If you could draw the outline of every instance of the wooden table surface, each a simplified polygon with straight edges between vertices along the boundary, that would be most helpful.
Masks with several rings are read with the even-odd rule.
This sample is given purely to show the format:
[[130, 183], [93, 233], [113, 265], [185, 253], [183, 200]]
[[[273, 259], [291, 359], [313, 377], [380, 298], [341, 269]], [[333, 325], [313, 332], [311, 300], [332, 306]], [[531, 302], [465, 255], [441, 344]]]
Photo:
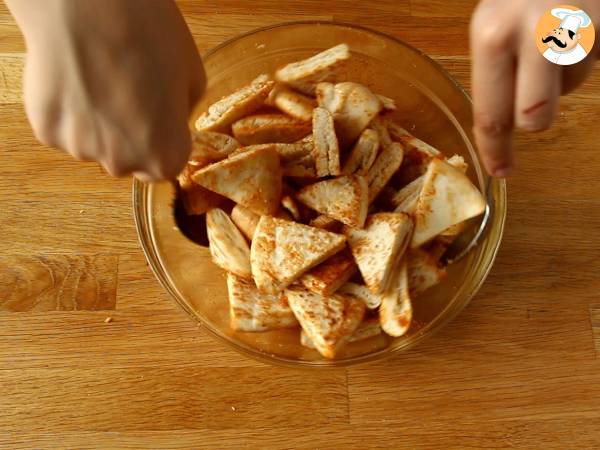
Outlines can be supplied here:
[[[12, 19], [0, 1], [0, 449], [41, 448], [246, 448], [267, 449], [390, 448], [473, 449], [487, 448], [600, 449], [600, 149], [600, 74], [598, 70], [576, 93], [562, 100], [558, 122], [550, 132], [518, 136], [519, 169], [509, 182], [509, 212], [503, 244], [491, 276], [469, 307], [447, 328], [414, 351], [377, 365], [337, 371], [305, 372], [267, 366], [237, 354], [195, 327], [162, 289], [146, 265], [133, 225], [130, 179], [112, 180], [95, 164], [74, 162], [62, 153], [40, 146], [32, 136], [20, 101], [24, 44]], [[334, 19], [369, 26], [406, 40], [436, 58], [462, 83], [469, 87], [468, 24], [475, 1], [416, 0], [359, 2], [344, 0], [265, 1], [181, 0], [180, 5], [201, 51], [255, 27], [296, 19]]]

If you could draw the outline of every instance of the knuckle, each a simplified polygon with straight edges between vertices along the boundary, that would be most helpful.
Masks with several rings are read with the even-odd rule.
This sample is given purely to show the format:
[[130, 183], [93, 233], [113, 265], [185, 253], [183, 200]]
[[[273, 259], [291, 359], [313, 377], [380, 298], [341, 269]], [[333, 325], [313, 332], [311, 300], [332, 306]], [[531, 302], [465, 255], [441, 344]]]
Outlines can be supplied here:
[[475, 33], [476, 33], [475, 39], [480, 42], [484, 49], [491, 52], [498, 51], [504, 51], [512, 44], [513, 37], [507, 28], [505, 23], [502, 23], [490, 21], [486, 21], [484, 25], [478, 27]]
[[513, 122], [511, 118], [492, 115], [485, 113], [475, 113], [475, 129], [480, 132], [491, 137], [500, 136], [510, 133], [513, 127]]

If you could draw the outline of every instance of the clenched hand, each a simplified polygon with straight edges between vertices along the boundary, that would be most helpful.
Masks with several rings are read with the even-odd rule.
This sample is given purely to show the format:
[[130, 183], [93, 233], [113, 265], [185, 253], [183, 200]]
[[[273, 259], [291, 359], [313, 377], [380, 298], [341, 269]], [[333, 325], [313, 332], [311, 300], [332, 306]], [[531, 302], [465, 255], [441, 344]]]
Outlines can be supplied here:
[[173, 0], [6, 0], [24, 35], [28, 53], [24, 79], [26, 111], [36, 136], [43, 143], [63, 149], [78, 159], [99, 161], [113, 176], [124, 176], [133, 173], [144, 181], [173, 178], [184, 166], [190, 152], [189, 114], [203, 91], [205, 81], [202, 63], [189, 31]]

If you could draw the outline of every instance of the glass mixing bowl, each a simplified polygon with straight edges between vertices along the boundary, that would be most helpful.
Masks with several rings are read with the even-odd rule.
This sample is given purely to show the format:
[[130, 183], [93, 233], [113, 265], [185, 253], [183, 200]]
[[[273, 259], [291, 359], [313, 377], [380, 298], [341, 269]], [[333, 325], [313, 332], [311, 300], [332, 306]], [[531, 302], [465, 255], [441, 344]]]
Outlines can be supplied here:
[[[349, 345], [335, 361], [324, 360], [316, 351], [300, 346], [299, 329], [257, 333], [233, 332], [229, 326], [228, 300], [225, 274], [212, 263], [208, 250], [188, 241], [176, 227], [172, 207], [175, 191], [170, 183], [148, 184], [134, 181], [133, 195], [136, 224], [141, 244], [151, 267], [159, 281], [186, 313], [216, 337], [237, 350], [262, 361], [298, 367], [321, 367], [344, 366], [383, 359], [414, 346], [449, 322], [464, 308], [479, 289], [491, 268], [501, 240], [506, 213], [506, 186], [503, 180], [491, 180], [494, 214], [488, 235], [469, 256], [449, 268], [449, 274], [445, 281], [414, 301], [414, 322], [408, 334], [400, 338], [378, 337]], [[392, 37], [357, 26], [334, 23], [303, 22], [278, 25], [257, 30], [235, 38], [208, 52], [204, 57], [208, 83], [206, 92], [198, 111], [249, 82], [261, 73], [271, 73], [284, 64], [307, 57], [340, 43], [348, 43], [354, 53], [348, 68], [348, 79], [363, 83], [378, 93], [395, 99], [399, 107], [394, 118], [415, 135], [449, 155], [459, 153], [469, 164], [469, 176], [483, 191], [488, 179], [482, 169], [473, 146], [471, 103], [463, 88], [440, 66], [418, 50]]]

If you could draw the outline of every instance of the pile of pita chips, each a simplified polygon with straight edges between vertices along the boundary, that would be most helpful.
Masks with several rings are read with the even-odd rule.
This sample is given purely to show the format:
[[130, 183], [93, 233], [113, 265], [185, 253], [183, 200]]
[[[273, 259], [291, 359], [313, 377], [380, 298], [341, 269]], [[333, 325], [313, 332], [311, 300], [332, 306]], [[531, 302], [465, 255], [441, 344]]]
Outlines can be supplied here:
[[215, 264], [227, 272], [231, 329], [240, 332], [261, 332], [300, 327], [299, 344], [319, 351], [324, 358], [338, 358], [347, 344], [384, 335], [399, 337], [410, 331], [414, 306], [421, 295], [444, 279], [447, 270], [439, 261], [446, 248], [464, 229], [468, 220], [483, 213], [486, 201], [467, 176], [468, 166], [460, 155], [449, 157], [413, 135], [389, 117], [401, 107], [400, 100], [375, 93], [368, 87], [347, 79], [344, 68], [352, 56], [348, 45], [342, 44], [302, 61], [280, 68], [272, 77], [265, 74], [214, 104], [198, 118], [192, 135], [193, 151], [188, 164], [178, 179], [182, 199], [188, 215], [205, 214], [211, 255]]

